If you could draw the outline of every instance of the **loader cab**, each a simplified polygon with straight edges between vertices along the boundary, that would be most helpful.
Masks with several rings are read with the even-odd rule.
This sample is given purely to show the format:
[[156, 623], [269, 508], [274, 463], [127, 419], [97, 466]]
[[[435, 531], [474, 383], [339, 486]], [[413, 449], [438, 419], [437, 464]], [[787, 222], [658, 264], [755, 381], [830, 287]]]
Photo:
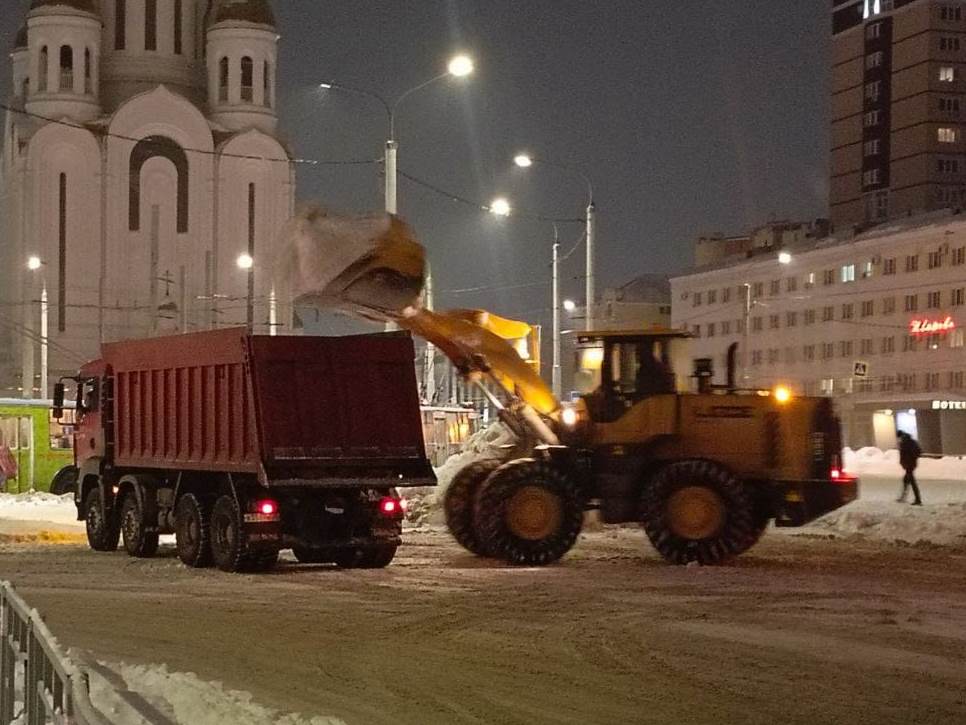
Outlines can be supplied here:
[[674, 394], [685, 389], [688, 376], [687, 333], [661, 329], [650, 331], [587, 332], [578, 336], [576, 387], [584, 399], [592, 420], [599, 422], [613, 422], [639, 401], [652, 396]]

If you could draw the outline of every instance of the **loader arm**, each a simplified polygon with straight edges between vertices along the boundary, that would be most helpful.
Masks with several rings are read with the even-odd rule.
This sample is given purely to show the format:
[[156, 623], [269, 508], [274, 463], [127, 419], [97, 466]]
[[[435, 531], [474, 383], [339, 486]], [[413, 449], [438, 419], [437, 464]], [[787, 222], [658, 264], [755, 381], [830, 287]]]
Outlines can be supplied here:
[[[508, 340], [526, 336], [530, 330], [528, 323], [506, 319], [482, 310], [456, 310], [438, 313], [422, 308], [420, 296], [426, 277], [425, 249], [420, 245], [409, 227], [395, 216], [377, 215], [353, 218], [335, 216], [313, 207], [298, 214], [282, 232], [285, 249], [276, 269], [276, 285], [290, 300], [305, 302], [372, 320], [392, 322], [435, 345], [450, 359], [464, 377], [474, 381], [487, 376], [508, 394], [511, 406], [519, 400], [541, 415], [552, 416], [559, 410], [559, 402], [537, 372], [523, 360]], [[545, 430], [539, 436], [547, 438]]]

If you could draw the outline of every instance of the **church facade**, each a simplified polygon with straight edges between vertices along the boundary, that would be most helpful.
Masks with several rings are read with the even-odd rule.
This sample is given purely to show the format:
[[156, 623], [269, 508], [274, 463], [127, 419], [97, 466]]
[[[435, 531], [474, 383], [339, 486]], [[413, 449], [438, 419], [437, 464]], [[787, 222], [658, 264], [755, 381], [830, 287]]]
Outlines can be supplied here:
[[[75, 373], [79, 363], [98, 356], [101, 342], [251, 323], [257, 333], [279, 329], [285, 320], [278, 314], [271, 271], [280, 229], [293, 213], [295, 188], [290, 154], [276, 134], [277, 31], [269, 0], [33, 0], [11, 58], [14, 92], [4, 129], [0, 186], [0, 396], [45, 397], [58, 376]], [[46, 356], [42, 355], [41, 328], [47, 326]], [[41, 390], [41, 368], [47, 369], [48, 390]]]

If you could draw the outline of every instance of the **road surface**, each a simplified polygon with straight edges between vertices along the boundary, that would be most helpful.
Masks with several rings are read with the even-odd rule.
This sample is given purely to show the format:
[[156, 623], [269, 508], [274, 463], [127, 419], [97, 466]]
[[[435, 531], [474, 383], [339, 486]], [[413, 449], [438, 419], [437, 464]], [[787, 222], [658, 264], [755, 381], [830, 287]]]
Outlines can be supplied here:
[[464, 554], [441, 530], [411, 532], [394, 565], [383, 571], [346, 571], [285, 563], [274, 574], [253, 576], [183, 568], [168, 548], [156, 560], [134, 560], [122, 553], [98, 555], [74, 543], [0, 543], [0, 578], [11, 580], [67, 646], [84, 648], [103, 661], [160, 664], [252, 693], [261, 704], [287, 711], [336, 715], [351, 725], [462, 723], [673, 723], [946, 724], [966, 721], [966, 549], [848, 541], [770, 531], [761, 544], [730, 567], [669, 567], [657, 558], [638, 530], [606, 530], [588, 534], [561, 564], [543, 569], [510, 568]]

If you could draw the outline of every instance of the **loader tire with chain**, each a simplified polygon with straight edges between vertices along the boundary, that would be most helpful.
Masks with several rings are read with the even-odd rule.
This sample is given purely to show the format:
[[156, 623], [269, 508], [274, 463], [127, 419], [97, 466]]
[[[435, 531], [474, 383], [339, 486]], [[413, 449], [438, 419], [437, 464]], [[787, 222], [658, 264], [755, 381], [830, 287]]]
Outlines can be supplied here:
[[518, 459], [504, 464], [495, 470], [478, 489], [474, 507], [479, 542], [491, 555], [517, 565], [547, 565], [559, 560], [572, 548], [582, 528], [584, 511], [584, 501], [575, 483], [561, 471], [545, 461], [532, 459]]
[[686, 460], [669, 464], [660, 470], [645, 485], [641, 500], [641, 519], [647, 535], [657, 551], [669, 562], [677, 564], [718, 564], [739, 555], [754, 545], [765, 529], [768, 521], [743, 483], [724, 467], [707, 460]]
[[445, 493], [443, 503], [446, 524], [450, 532], [457, 542], [467, 550], [479, 556], [486, 556], [487, 552], [478, 540], [474, 519], [474, 501], [480, 485], [501, 465], [502, 461], [493, 459], [476, 462], [463, 468], [455, 475]]

